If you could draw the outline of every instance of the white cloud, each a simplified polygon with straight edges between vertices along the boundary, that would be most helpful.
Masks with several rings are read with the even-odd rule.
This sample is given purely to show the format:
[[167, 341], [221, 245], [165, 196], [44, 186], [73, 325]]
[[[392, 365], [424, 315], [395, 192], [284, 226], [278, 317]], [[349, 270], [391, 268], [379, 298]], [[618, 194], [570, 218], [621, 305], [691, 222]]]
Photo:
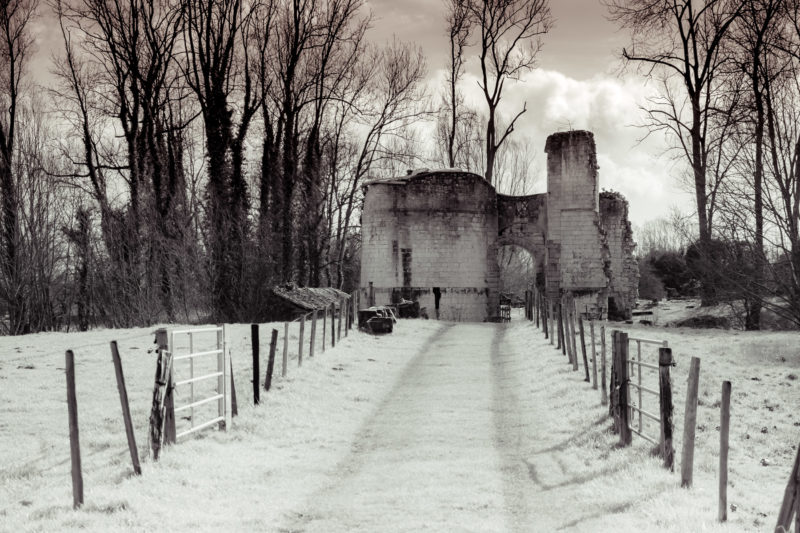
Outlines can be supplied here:
[[[647, 131], [637, 126], [641, 121], [640, 105], [648, 95], [649, 89], [636, 79], [622, 79], [606, 75], [599, 75], [586, 80], [576, 80], [554, 70], [537, 69], [505, 87], [499, 111], [506, 120], [522, 109], [523, 103], [527, 104], [527, 111], [518, 121], [513, 135], [516, 139], [527, 138], [538, 152], [543, 152], [546, 138], [549, 134], [570, 129], [585, 129], [593, 132], [597, 146], [601, 188], [619, 191], [629, 199], [631, 220], [638, 225], [649, 219], [665, 216], [672, 205], [678, 205], [687, 211], [691, 210], [692, 196], [676, 186], [682, 163], [673, 161], [664, 153], [666, 146], [662, 137], [655, 136], [642, 140]], [[475, 109], [485, 109], [485, 104], [475, 76], [468, 73], [462, 84], [466, 99]], [[432, 78], [440, 81], [444, 75], [438, 71]], [[540, 162], [543, 168], [547, 164], [543, 153]]]

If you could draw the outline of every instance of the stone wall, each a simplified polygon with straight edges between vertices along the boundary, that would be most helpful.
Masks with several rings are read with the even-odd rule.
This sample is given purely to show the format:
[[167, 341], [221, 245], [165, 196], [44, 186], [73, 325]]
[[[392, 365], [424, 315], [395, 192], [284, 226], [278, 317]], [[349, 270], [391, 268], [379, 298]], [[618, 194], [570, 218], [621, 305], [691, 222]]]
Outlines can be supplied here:
[[603, 191], [600, 195], [600, 209], [601, 229], [607, 246], [606, 259], [606, 270], [610, 279], [606, 296], [614, 299], [614, 304], [621, 312], [618, 318], [630, 318], [630, 311], [633, 309], [638, 292], [638, 284], [639, 276], [638, 265], [633, 255], [636, 245], [634, 241], [630, 223], [628, 219], [628, 203], [620, 193]]
[[362, 215], [362, 259], [361, 282], [362, 290], [373, 283], [376, 305], [387, 304], [401, 296], [409, 299], [416, 298], [432, 318], [436, 315], [433, 287], [440, 289], [439, 317], [447, 320], [483, 321], [496, 304], [497, 266], [486, 260], [497, 236], [497, 215], [494, 189], [476, 174], [457, 172], [433, 172], [407, 179], [372, 183], [367, 186], [364, 209]]
[[547, 139], [545, 150], [548, 156], [548, 217], [547, 238], [551, 249], [558, 252], [558, 259], [551, 268], [550, 276], [554, 278], [548, 289], [549, 297], [558, 297], [561, 291], [582, 292], [603, 290], [609, 282], [603, 270], [602, 250], [603, 244], [598, 228], [597, 164], [593, 134], [585, 131], [571, 131], [552, 135]]
[[361, 288], [363, 301], [368, 301], [370, 282], [373, 287], [376, 305], [387, 304], [402, 298], [419, 301], [431, 318], [437, 317], [435, 289], [439, 295], [438, 319], [460, 321], [481, 321], [499, 315], [499, 271], [496, 254], [500, 245], [515, 244], [531, 252], [543, 274], [547, 295], [556, 299], [565, 291], [573, 292], [581, 310], [608, 309], [609, 297], [628, 315], [634, 306], [638, 283], [638, 269], [632, 254], [635, 246], [627, 216], [627, 202], [617, 193], [598, 193], [598, 171], [593, 134], [585, 131], [571, 131], [550, 135], [545, 148], [548, 155], [548, 193], [519, 197], [500, 195], [482, 177], [472, 173], [453, 170], [431, 171], [425, 170], [390, 180], [371, 181], [366, 184], [362, 224]]

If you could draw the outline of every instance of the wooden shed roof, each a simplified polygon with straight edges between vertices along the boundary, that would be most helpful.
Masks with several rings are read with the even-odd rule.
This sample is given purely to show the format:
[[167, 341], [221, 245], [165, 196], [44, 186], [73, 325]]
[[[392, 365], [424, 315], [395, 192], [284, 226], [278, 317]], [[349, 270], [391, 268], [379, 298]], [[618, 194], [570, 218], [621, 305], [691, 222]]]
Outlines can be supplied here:
[[335, 288], [329, 287], [324, 288], [304, 287], [288, 286], [285, 285], [273, 287], [273, 291], [276, 296], [285, 300], [303, 309], [308, 310], [321, 309], [328, 306], [332, 303], [338, 303], [341, 298], [349, 298], [348, 294]]

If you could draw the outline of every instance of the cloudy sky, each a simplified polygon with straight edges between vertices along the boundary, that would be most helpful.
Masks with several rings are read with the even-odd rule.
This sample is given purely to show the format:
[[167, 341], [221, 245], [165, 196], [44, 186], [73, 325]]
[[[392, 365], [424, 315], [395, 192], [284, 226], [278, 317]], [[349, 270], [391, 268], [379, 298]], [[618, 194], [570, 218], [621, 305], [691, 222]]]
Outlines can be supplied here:
[[[628, 37], [606, 19], [606, 8], [597, 0], [550, 0], [551, 11], [555, 19], [555, 27], [544, 39], [544, 47], [539, 57], [539, 68], [529, 73], [518, 83], [508, 86], [500, 108], [508, 114], [516, 113], [526, 101], [528, 112], [519, 120], [513, 136], [525, 139], [531, 143], [542, 167], [545, 163], [544, 144], [548, 134], [567, 129], [588, 129], [594, 133], [597, 146], [601, 188], [620, 191], [629, 199], [631, 220], [636, 224], [665, 215], [672, 204], [684, 211], [691, 211], [692, 197], [680, 183], [683, 168], [664, 153], [664, 138], [652, 138], [638, 144], [645, 131], [635, 126], [641, 121], [638, 107], [650, 89], [634, 73], [620, 77], [619, 54]], [[400, 39], [415, 42], [425, 50], [431, 84], [443, 78], [449, 46], [445, 33], [445, 2], [441, 0], [367, 0], [376, 19], [371, 30], [371, 38], [378, 41], [396, 36]], [[474, 98], [475, 108], [482, 108], [476, 77], [468, 73], [463, 83], [468, 98]], [[477, 73], [477, 60], [472, 52], [471, 71]]]
[[[641, 120], [638, 107], [649, 90], [634, 73], [621, 78], [618, 55], [628, 38], [606, 18], [606, 10], [599, 0], [549, 0], [556, 25], [544, 38], [544, 47], [539, 56], [539, 68], [527, 74], [518, 82], [506, 86], [499, 112], [508, 114], [515, 113], [526, 103], [528, 111], [519, 120], [513, 136], [530, 143], [543, 177], [546, 159], [543, 151], [547, 134], [568, 129], [588, 129], [594, 133], [597, 146], [601, 188], [621, 191], [629, 199], [631, 220], [636, 224], [665, 215], [673, 204], [685, 211], [692, 211], [692, 195], [679, 183], [684, 169], [664, 153], [664, 138], [650, 138], [640, 145], [638, 141], [646, 131], [635, 126]], [[447, 62], [448, 45], [445, 33], [445, 0], [365, 0], [366, 8], [373, 12], [374, 20], [369, 37], [376, 42], [391, 40], [395, 35], [399, 40], [415, 42], [422, 47], [427, 58], [429, 83], [436, 94]], [[36, 22], [37, 53], [31, 68], [34, 78], [47, 85], [52, 65], [52, 51], [63, 48], [56, 21], [48, 8]], [[485, 106], [477, 85], [478, 62], [473, 50], [469, 55], [468, 72], [463, 82], [465, 95], [477, 110]], [[542, 179], [538, 191], [546, 186]]]

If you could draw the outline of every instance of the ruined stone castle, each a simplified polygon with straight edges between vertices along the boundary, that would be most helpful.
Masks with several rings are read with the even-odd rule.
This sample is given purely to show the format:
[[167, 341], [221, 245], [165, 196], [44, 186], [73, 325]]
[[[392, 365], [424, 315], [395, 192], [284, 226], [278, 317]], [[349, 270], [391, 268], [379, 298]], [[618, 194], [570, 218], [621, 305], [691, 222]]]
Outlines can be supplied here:
[[550, 298], [557, 298], [566, 290], [575, 296], [579, 310], [608, 311], [624, 316], [629, 315], [637, 295], [638, 269], [633, 254], [634, 245], [625, 198], [616, 193], [599, 192], [595, 144], [592, 132], [571, 131], [553, 134], [546, 140], [548, 192], [526, 196], [509, 196], [497, 193], [480, 175], [455, 169], [417, 171], [395, 179], [367, 181], [362, 219], [361, 301], [367, 302], [371, 295], [377, 305], [392, 303], [402, 298], [419, 301], [431, 317], [459, 321], [483, 321], [499, 315], [499, 281], [498, 247], [516, 244], [531, 253], [536, 263], [536, 281]]

